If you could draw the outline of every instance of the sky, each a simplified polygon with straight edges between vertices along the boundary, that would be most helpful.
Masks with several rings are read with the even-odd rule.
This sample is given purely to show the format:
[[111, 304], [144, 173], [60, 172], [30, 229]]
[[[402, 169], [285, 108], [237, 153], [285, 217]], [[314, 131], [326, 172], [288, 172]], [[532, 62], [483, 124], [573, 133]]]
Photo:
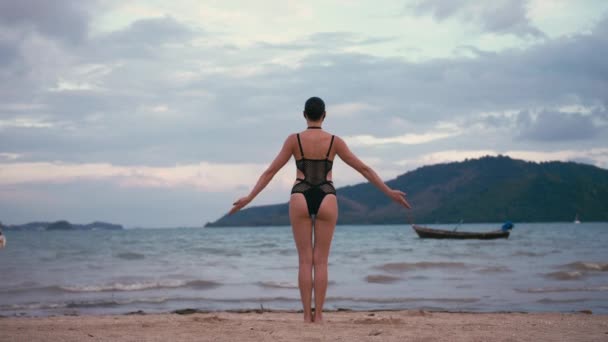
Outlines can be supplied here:
[[[0, 0], [0, 222], [8, 224], [65, 219], [78, 224], [100, 220], [122, 224], [126, 227], [199, 227], [224, 215], [235, 199], [248, 193], [259, 176], [277, 154], [287, 136], [307, 127], [301, 113], [306, 99], [315, 95], [325, 99], [327, 112], [324, 129], [343, 138], [354, 153], [386, 180], [425, 165], [498, 154], [531, 161], [573, 161], [608, 168], [608, 15], [608, 2], [601, 0], [464, 0], [306, 1], [276, 0], [259, 1], [53, 0]], [[293, 158], [250, 205], [286, 203], [296, 174]], [[336, 187], [365, 182], [364, 178], [338, 159], [333, 174]]]

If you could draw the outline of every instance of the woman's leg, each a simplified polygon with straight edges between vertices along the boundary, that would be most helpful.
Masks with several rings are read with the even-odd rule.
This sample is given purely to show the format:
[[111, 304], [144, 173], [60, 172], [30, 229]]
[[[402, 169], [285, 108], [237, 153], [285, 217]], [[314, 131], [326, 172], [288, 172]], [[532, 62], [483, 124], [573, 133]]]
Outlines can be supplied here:
[[322, 323], [323, 319], [322, 312], [325, 299], [328, 281], [328, 259], [331, 243], [337, 220], [338, 212], [337, 200], [335, 195], [326, 195], [323, 200], [320, 207], [314, 223], [314, 242], [313, 253], [315, 312], [314, 323]]
[[294, 238], [299, 258], [299, 266], [298, 281], [304, 313], [304, 320], [307, 322], [312, 322], [312, 311], [311, 307], [312, 293], [312, 266], [313, 260], [312, 237], [312, 221], [309, 215], [306, 200], [302, 194], [297, 193], [291, 195], [289, 206], [289, 214]]

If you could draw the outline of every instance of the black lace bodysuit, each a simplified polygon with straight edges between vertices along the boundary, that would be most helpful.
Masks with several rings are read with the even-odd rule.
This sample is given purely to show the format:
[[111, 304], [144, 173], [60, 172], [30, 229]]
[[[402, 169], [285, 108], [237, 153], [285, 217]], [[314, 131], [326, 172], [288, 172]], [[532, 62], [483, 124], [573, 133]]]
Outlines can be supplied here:
[[325, 159], [309, 159], [305, 158], [299, 134], [297, 134], [298, 144], [302, 158], [296, 161], [296, 167], [304, 174], [305, 178], [297, 178], [298, 182], [293, 187], [291, 193], [302, 193], [305, 197], [310, 215], [316, 215], [325, 196], [329, 194], [337, 194], [332, 182], [327, 179], [327, 174], [332, 170], [333, 161], [328, 159], [334, 139], [333, 134], [331, 140]]

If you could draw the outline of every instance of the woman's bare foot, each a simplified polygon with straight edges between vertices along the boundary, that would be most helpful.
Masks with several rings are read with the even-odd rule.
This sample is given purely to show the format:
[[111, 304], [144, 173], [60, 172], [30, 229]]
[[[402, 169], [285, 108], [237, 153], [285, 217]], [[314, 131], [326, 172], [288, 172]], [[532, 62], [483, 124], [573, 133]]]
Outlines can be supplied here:
[[313, 315], [312, 314], [306, 315], [305, 313], [304, 318], [304, 322], [307, 323], [313, 323], [314, 321]]
[[319, 324], [323, 324], [324, 322], [323, 318], [321, 314], [315, 314], [313, 318], [313, 323]]

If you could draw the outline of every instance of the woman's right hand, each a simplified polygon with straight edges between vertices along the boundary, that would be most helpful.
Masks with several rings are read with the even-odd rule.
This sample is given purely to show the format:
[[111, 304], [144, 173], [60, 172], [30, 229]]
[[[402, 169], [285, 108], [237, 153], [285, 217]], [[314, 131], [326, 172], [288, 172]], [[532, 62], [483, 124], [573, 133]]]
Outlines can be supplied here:
[[228, 215], [231, 215], [235, 213], [241, 209], [253, 200], [252, 199], [250, 196], [246, 196], [241, 198], [240, 198], [233, 203], [233, 207], [232, 208], [228, 213]]
[[391, 189], [388, 194], [389, 197], [394, 201], [398, 203], [406, 208], [411, 209], [411, 205], [408, 202], [406, 198], [406, 193], [402, 192], [403, 191]]

